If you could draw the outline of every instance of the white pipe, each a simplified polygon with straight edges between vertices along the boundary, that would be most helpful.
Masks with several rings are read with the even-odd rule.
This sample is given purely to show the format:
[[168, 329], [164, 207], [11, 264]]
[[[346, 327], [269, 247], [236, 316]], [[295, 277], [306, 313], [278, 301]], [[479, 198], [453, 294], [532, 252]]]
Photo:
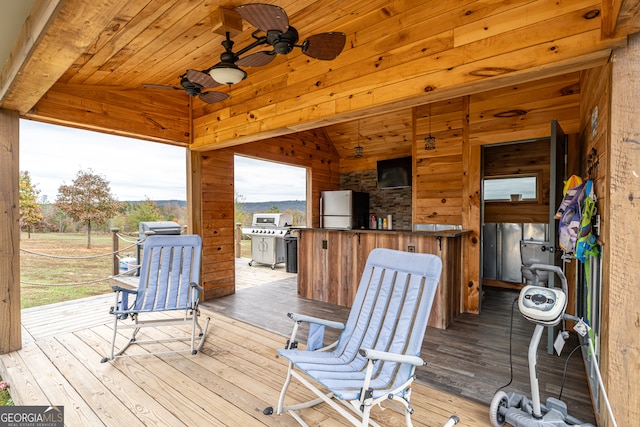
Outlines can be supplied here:
[[608, 411], [609, 415], [614, 427], [618, 427], [614, 417], [613, 412], [608, 399], [607, 395], [600, 372], [598, 363], [590, 333], [587, 333], [590, 352], [594, 364], [596, 369], [595, 370], [599, 385], [602, 391], [604, 400]]
[[530, 381], [533, 407], [533, 413], [534, 417], [539, 418], [542, 416], [541, 409], [539, 387], [537, 372], [537, 354], [538, 348], [544, 328], [545, 327], [537, 323], [528, 350], [528, 357]]

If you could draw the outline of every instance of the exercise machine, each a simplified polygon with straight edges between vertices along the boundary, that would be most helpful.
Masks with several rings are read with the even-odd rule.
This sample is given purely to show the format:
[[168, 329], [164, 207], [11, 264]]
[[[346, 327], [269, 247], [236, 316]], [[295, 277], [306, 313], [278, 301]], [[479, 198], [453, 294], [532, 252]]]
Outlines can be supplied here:
[[[524, 286], [521, 290], [518, 299], [518, 306], [523, 317], [536, 325], [528, 349], [528, 359], [531, 390], [531, 399], [521, 393], [499, 391], [494, 395], [490, 407], [490, 420], [493, 427], [500, 427], [507, 423], [515, 427], [596, 427], [589, 423], [584, 423], [568, 414], [566, 402], [549, 396], [545, 404], [541, 404], [537, 371], [537, 351], [545, 327], [556, 326], [563, 320], [573, 320], [578, 322], [576, 331], [582, 336], [587, 335], [588, 328], [583, 320], [566, 314], [567, 298], [567, 280], [561, 268], [557, 266], [542, 264], [535, 264], [530, 267], [536, 273], [533, 284]], [[539, 270], [557, 274], [562, 282], [561, 288], [551, 288], [539, 286], [537, 279]], [[563, 331], [564, 338], [568, 338], [568, 332]]]

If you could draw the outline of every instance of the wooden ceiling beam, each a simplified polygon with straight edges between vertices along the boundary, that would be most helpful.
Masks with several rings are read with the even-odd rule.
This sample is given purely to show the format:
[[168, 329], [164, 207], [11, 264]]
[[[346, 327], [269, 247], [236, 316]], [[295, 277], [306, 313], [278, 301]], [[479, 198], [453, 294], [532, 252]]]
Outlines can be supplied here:
[[189, 96], [182, 91], [176, 91], [118, 88], [111, 86], [104, 86], [80, 84], [64, 84], [58, 83], [51, 88], [34, 107], [24, 114], [24, 117], [45, 122], [123, 136], [183, 146], [187, 146], [190, 141], [190, 122], [189, 117], [190, 101]]
[[605, 39], [620, 37], [629, 34], [637, 33], [640, 29], [640, 3], [636, 0], [611, 0], [602, 2], [602, 8], [601, 12], [602, 16], [601, 37]]
[[606, 1], [606, 0], [602, 2], [602, 18], [601, 33], [603, 39], [610, 38], [614, 36], [617, 23], [622, 7], [624, 0], [616, 0]]
[[243, 29], [243, 22], [241, 17], [235, 9], [220, 7], [210, 14], [212, 31], [217, 34], [224, 36], [226, 36], [227, 31], [232, 39], [241, 33]]
[[27, 113], [67, 70], [87, 49], [119, 10], [126, 4], [128, 0], [97, 0], [89, 2], [82, 0], [54, 0], [45, 2], [36, 2], [28, 16], [0, 77], [0, 107], [18, 111], [22, 114]]

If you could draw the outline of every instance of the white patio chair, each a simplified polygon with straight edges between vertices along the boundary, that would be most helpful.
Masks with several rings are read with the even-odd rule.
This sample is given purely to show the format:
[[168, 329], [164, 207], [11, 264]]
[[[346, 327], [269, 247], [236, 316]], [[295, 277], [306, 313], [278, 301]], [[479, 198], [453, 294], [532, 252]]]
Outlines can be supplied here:
[[[425, 365], [420, 352], [431, 308], [442, 267], [440, 258], [434, 255], [413, 253], [377, 248], [370, 253], [346, 324], [290, 313], [289, 317], [296, 323], [285, 350], [278, 350], [279, 354], [289, 360], [289, 368], [275, 413], [289, 412], [301, 425], [307, 425], [295, 411], [326, 402], [355, 426], [379, 425], [369, 418], [371, 409], [382, 402], [404, 414], [407, 426], [412, 426], [411, 385], [415, 378], [416, 367]], [[292, 378], [296, 379], [317, 395], [317, 399], [289, 406], [284, 405], [286, 392]], [[309, 337], [306, 350], [295, 349], [297, 328], [303, 322], [309, 322]], [[342, 330], [337, 342], [324, 348], [314, 349], [322, 346], [324, 326]], [[273, 413], [273, 407], [263, 410], [266, 415]]]
[[[190, 347], [183, 350], [169, 350], [152, 352], [156, 354], [189, 351], [195, 355], [200, 349], [204, 342], [210, 318], [207, 317], [203, 328], [199, 322], [199, 295], [204, 289], [199, 285], [202, 247], [201, 238], [197, 235], [152, 235], [145, 239], [139, 281], [137, 289], [131, 289], [118, 286], [112, 287], [115, 293], [115, 302], [109, 312], [114, 316], [113, 333], [110, 356], [103, 358], [102, 363], [122, 355], [131, 344], [142, 344], [181, 340], [190, 340]], [[190, 325], [190, 333], [168, 338], [137, 340], [137, 335], [142, 328], [186, 325]], [[115, 348], [119, 329], [133, 329], [130, 339], [116, 352]], [[185, 311], [182, 316], [168, 315], [166, 313]], [[166, 312], [159, 318], [153, 313]], [[171, 328], [168, 333], [175, 333], [175, 329]], [[133, 302], [129, 303], [129, 296], [132, 296]], [[144, 315], [150, 319], [141, 320]]]

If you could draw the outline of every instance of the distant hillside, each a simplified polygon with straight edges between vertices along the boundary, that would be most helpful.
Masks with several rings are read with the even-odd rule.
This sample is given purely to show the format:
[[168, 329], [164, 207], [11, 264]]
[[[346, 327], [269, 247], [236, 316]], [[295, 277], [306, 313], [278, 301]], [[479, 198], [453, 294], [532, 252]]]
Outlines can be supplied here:
[[242, 203], [245, 212], [252, 213], [259, 213], [270, 212], [272, 207], [276, 207], [279, 212], [284, 212], [288, 210], [295, 211], [306, 212], [306, 202], [302, 200], [290, 200], [286, 201], [279, 201], [257, 202], [246, 202]]
[[156, 201], [157, 206], [161, 207], [167, 205], [177, 205], [183, 207], [187, 206], [186, 205], [186, 201], [178, 200], [160, 200]]
[[[181, 207], [185, 207], [186, 205], [186, 201], [182, 200], [155, 200], [152, 202], [155, 202], [158, 207], [160, 207], [168, 205], [176, 205]], [[139, 200], [135, 201], [127, 201], [125, 202], [133, 205], [143, 203], [146, 201], [144, 200]]]

